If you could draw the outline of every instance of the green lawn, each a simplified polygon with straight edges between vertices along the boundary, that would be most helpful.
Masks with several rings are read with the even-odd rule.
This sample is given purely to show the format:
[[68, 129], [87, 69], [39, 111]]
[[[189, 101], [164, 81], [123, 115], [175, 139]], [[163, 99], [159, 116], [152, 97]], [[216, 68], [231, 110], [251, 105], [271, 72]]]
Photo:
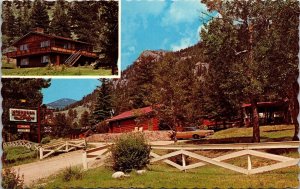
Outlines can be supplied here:
[[113, 171], [107, 168], [101, 167], [84, 172], [82, 180], [72, 180], [68, 182], [64, 182], [62, 179], [62, 174], [53, 176], [47, 180], [40, 181], [38, 184], [29, 188], [37, 188], [42, 185], [45, 188], [66, 188], [77, 187], [94, 188], [98, 187], [105, 188], [125, 187], [143, 188], [149, 187], [154, 188], [160, 188], [164, 187], [169, 188], [213, 188], [211, 187], [228, 188], [232, 187], [235, 188], [285, 188], [290, 187], [294, 188], [298, 186], [298, 169], [296, 166], [282, 169], [266, 173], [254, 175], [245, 175], [211, 165], [208, 165], [203, 167], [190, 170], [186, 172], [182, 172], [174, 168], [164, 164], [157, 164], [149, 166], [149, 170], [143, 175], [138, 175], [132, 171], [129, 178], [117, 179], [112, 178]]
[[2, 74], [5, 76], [101, 76], [107, 76], [111, 75], [111, 69], [99, 68], [98, 70], [94, 70], [91, 66], [68, 67], [64, 66], [42, 67], [34, 68], [12, 68], [14, 67], [8, 64], [3, 64], [2, 70]]
[[[80, 180], [72, 180], [68, 182], [62, 181], [62, 173], [40, 181], [30, 188], [37, 188], [42, 185], [45, 188], [64, 188], [77, 187], [94, 188], [99, 187], [106, 188], [113, 187], [111, 188], [120, 187], [127, 188], [131, 187], [140, 188], [144, 188], [148, 187], [155, 188], [196, 188], [210, 188], [214, 187], [225, 188], [289, 188], [294, 188], [298, 187], [298, 176], [299, 168], [295, 166], [280, 169], [264, 173], [252, 175], [246, 175], [212, 165], [207, 165], [184, 172], [180, 171], [175, 168], [161, 162], [149, 165], [149, 169], [145, 175], [138, 175], [132, 171], [130, 178], [116, 179], [111, 178], [113, 171], [107, 167], [101, 167], [89, 170], [83, 173], [83, 178]], [[294, 129], [294, 125], [279, 125], [277, 126], [261, 126], [261, 133], [262, 141], [292, 140]], [[205, 139], [202, 141], [221, 141], [227, 138], [251, 138], [252, 134], [252, 128], [232, 128], [225, 130], [216, 132], [210, 139]], [[265, 152], [296, 158], [300, 158], [297, 149], [270, 149]], [[234, 150], [200, 150], [194, 152], [209, 157], [216, 157], [233, 152]], [[251, 156], [251, 162], [253, 168], [269, 165], [276, 163], [274, 160], [272, 160]], [[224, 161], [240, 167], [247, 168], [247, 156], [244, 156]], [[199, 161], [192, 158], [188, 158], [186, 163], [195, 163]], [[166, 150], [157, 150], [156, 153], [161, 155], [166, 153]]]
[[[294, 125], [273, 125], [269, 126], [260, 126], [260, 130], [261, 142], [276, 141], [287, 141], [292, 140], [292, 138], [294, 134]], [[208, 137], [207, 140], [216, 139], [237, 138], [251, 138], [253, 134], [253, 128], [246, 128], [242, 127], [244, 128], [230, 128], [228, 129], [215, 132], [214, 135]]]
[[18, 147], [5, 147], [3, 148], [4, 152], [4, 159], [5, 161], [3, 165], [5, 167], [9, 167], [32, 162], [38, 160], [38, 152], [35, 150], [20, 146], [16, 146]]

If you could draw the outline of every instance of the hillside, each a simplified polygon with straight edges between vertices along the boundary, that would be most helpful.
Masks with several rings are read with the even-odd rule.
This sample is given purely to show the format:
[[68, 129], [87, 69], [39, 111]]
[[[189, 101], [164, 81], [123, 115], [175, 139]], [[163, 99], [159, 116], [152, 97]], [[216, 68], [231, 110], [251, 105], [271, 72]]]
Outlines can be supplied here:
[[[136, 99], [131, 99], [141, 90], [141, 86], [152, 84], [154, 76], [153, 71], [158, 64], [163, 61], [168, 61], [171, 59], [173, 64], [185, 64], [186, 62], [190, 62], [195, 66], [194, 70], [192, 74], [197, 75], [201, 75], [199, 67], [203, 64], [203, 58], [201, 48], [202, 48], [200, 42], [198, 44], [176, 52], [160, 50], [146, 50], [140, 54], [140, 55], [133, 64], [128, 67], [122, 73], [120, 79], [113, 79], [113, 101], [115, 109], [114, 110], [116, 114], [129, 110], [133, 108], [139, 108], [145, 106], [145, 104], [131, 104]], [[75, 108], [78, 113], [78, 118], [86, 109], [89, 113], [92, 110], [94, 102], [96, 101], [96, 90], [90, 94], [84, 97], [80, 100], [63, 108], [62, 111], [65, 113], [70, 109], [74, 110]], [[143, 75], [148, 78], [145, 81], [140, 79], [140, 78]]]
[[58, 100], [57, 100], [53, 102], [46, 104], [47, 106], [52, 108], [55, 109], [62, 109], [71, 104], [75, 103], [76, 101], [76, 100], [68, 98], [63, 98]]

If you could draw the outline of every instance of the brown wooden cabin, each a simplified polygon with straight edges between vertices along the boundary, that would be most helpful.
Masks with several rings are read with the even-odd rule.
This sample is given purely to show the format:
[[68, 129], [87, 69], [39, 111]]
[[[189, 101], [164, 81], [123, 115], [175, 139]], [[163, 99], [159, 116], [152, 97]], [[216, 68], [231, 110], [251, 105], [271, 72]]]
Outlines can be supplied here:
[[[289, 123], [291, 119], [291, 116], [289, 115], [288, 106], [288, 102], [286, 101], [278, 101], [274, 102], [258, 102], [257, 105], [259, 117], [259, 124], [262, 125], [280, 124]], [[247, 126], [251, 125], [250, 124], [252, 118], [253, 120], [251, 104], [244, 104], [242, 105], [244, 116], [244, 124]]]
[[64, 64], [74, 66], [79, 64], [82, 65], [95, 61], [97, 57], [96, 53], [93, 53], [93, 46], [88, 43], [67, 38], [53, 35], [45, 34], [41, 28], [38, 28], [28, 33], [22, 37], [12, 44], [12, 46], [16, 47], [16, 51], [6, 53], [7, 58], [13, 58], [17, 60], [17, 67], [43, 67], [50, 63], [55, 65], [59, 65]]
[[155, 116], [151, 107], [145, 107], [139, 109], [127, 111], [122, 113], [107, 120], [109, 123], [109, 133], [119, 133], [136, 131], [140, 130], [141, 131], [145, 130], [154, 131], [159, 130], [159, 121], [157, 117]]

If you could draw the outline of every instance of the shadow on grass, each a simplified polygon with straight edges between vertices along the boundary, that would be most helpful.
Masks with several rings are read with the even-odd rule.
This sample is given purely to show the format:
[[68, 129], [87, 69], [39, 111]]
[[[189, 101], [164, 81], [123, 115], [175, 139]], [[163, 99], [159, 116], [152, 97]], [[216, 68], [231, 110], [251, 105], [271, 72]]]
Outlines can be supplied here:
[[[185, 143], [190, 144], [219, 144], [242, 143], [253, 143], [253, 138], [251, 137], [233, 137], [231, 138], [213, 139], [195, 140], [188, 141]], [[276, 138], [260, 137], [261, 142], [277, 142], [288, 141], [292, 141], [292, 137], [286, 137]]]
[[290, 129], [286, 128], [288, 129], [284, 129], [272, 130], [268, 130], [263, 132], [279, 132], [287, 130], [293, 130], [295, 129]]

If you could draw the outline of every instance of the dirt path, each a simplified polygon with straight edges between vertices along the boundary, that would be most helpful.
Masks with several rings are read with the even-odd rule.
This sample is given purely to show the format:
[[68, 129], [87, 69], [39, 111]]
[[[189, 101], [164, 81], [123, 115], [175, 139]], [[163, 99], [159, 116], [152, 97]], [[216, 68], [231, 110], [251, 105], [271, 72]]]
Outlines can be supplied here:
[[[82, 155], [83, 151], [81, 150], [76, 150], [78, 151], [74, 151], [67, 153], [61, 154], [57, 156], [43, 160], [31, 163], [21, 165], [13, 167], [17, 172], [18, 170], [20, 174], [25, 176], [24, 177], [24, 183], [27, 187], [28, 186], [39, 179], [46, 178], [54, 174], [67, 167], [71, 166], [75, 166], [77, 165], [82, 166]], [[98, 144], [97, 147], [99, 146], [99, 147], [103, 144]]]
[[[25, 176], [24, 177], [24, 184], [27, 186], [40, 179], [46, 178], [52, 175], [57, 173], [61, 170], [67, 167], [74, 166], [82, 166], [82, 156], [83, 150], [76, 150], [78, 151], [73, 151], [68, 153], [64, 153], [54, 157], [44, 159], [44, 160], [34, 162], [13, 167], [17, 172], [18, 170], [20, 174]], [[165, 145], [173, 143], [172, 141], [155, 141], [157, 142], [153, 142], [150, 144], [161, 145]], [[96, 146], [94, 147], [100, 147], [104, 145], [103, 143], [90, 143]], [[88, 162], [92, 163], [91, 167], [94, 164], [100, 163], [94, 160], [89, 160]], [[102, 151], [97, 152], [93, 153], [94, 154], [100, 153]]]

